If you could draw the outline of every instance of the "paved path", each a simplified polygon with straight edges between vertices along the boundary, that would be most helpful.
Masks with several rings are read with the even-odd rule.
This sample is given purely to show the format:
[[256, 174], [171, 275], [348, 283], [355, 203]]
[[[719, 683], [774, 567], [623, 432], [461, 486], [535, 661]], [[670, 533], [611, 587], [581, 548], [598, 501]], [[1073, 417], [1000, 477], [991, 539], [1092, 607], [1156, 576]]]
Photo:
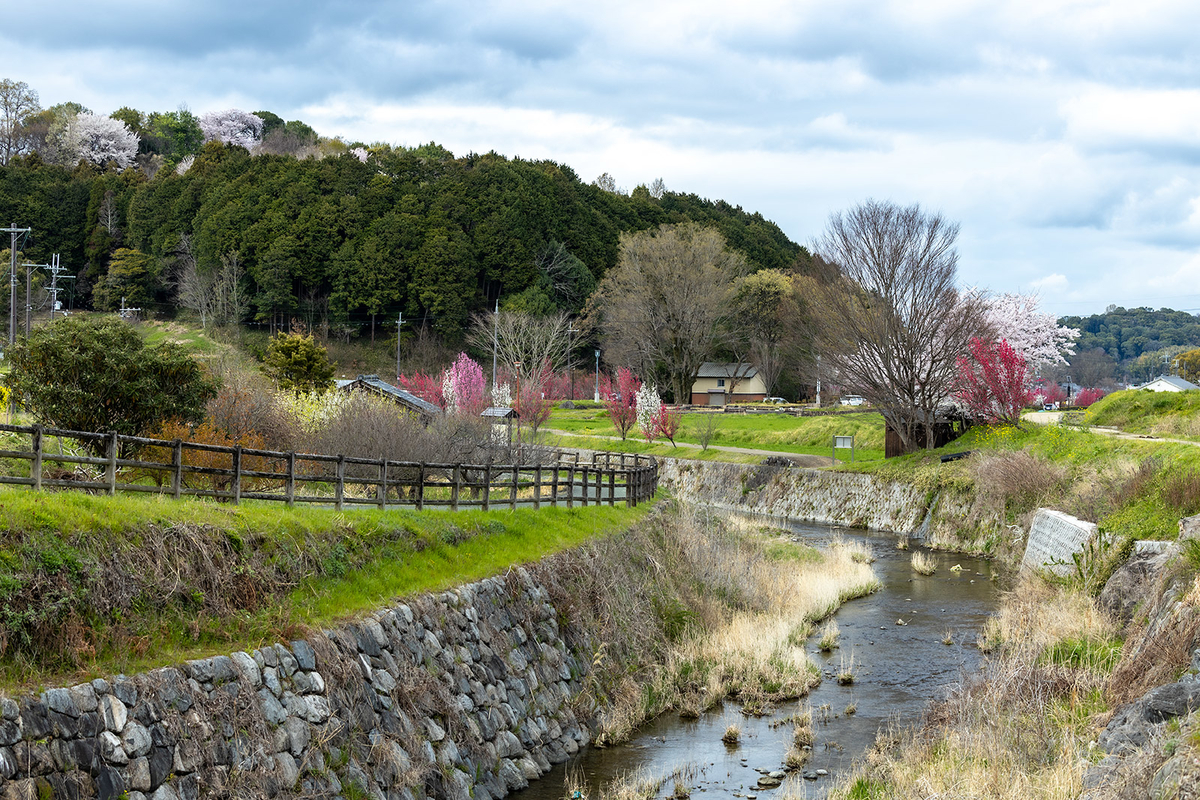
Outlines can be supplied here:
[[[783, 456], [789, 458], [799, 466], [808, 467], [827, 467], [833, 463], [831, 458], [820, 456], [759, 449], [714, 445], [710, 444], [709, 449], [732, 453], [767, 456]], [[573, 433], [556, 429], [541, 427], [545, 432], [566, 437], [574, 437], [615, 441], [621, 441], [620, 437], [613, 436]], [[677, 447], [702, 450], [701, 445], [685, 442], [677, 442]]]

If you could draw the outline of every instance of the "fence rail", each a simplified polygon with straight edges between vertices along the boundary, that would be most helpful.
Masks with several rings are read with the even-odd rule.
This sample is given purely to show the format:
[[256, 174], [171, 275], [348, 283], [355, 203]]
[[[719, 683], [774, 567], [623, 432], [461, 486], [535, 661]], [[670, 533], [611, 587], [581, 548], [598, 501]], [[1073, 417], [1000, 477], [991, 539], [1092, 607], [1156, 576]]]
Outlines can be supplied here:
[[[652, 497], [657, 487], [658, 469], [654, 457], [634, 454], [596, 452], [585, 458], [571, 452], [556, 452], [553, 462], [537, 464], [483, 464], [412, 462], [231, 447], [183, 441], [64, 430], [34, 426], [0, 425], [0, 431], [29, 436], [29, 449], [0, 449], [0, 459], [28, 462], [27, 477], [19, 466], [0, 475], [0, 484], [99, 492], [153, 492], [179, 498], [185, 496], [207, 497], [238, 504], [242, 499], [334, 505], [339, 511], [346, 506], [438, 508], [473, 508], [610, 505], [633, 506]], [[63, 440], [78, 442], [77, 452], [64, 452]]]

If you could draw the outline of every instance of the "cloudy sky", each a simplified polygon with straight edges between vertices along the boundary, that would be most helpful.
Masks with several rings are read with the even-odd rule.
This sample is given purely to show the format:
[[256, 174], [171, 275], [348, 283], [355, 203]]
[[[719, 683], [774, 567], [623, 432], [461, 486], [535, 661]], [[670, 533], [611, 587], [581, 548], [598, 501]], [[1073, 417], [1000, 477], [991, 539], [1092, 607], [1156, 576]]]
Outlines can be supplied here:
[[0, 76], [28, 82], [46, 106], [71, 99], [106, 114], [126, 104], [144, 111], [263, 109], [311, 123], [322, 135], [409, 145], [435, 140], [458, 154], [489, 151], [564, 162], [588, 180], [607, 170], [626, 190], [661, 176], [669, 189], [724, 200], [764, 214], [803, 244], [819, 233], [830, 213], [871, 197], [921, 205], [959, 221], [962, 282], [999, 291], [1037, 291], [1044, 309], [1060, 315], [1100, 313], [1108, 304], [1200, 309], [1200, 4], [1187, 0], [953, 2], [949, 0], [772, 2], [449, 2], [329, 0], [133, 0], [85, 3], [65, 0], [0, 28]]

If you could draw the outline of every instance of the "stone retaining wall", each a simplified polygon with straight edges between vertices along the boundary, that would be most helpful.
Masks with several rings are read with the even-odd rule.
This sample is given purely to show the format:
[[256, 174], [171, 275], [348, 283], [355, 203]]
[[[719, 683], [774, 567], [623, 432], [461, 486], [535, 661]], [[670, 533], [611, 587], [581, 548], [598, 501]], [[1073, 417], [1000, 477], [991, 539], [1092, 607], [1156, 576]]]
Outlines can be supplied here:
[[199, 660], [130, 677], [119, 676], [15, 699], [0, 698], [0, 796], [5, 800], [128, 796], [129, 800], [191, 800], [203, 796], [335, 796], [414, 799], [424, 797], [493, 800], [545, 773], [590, 740], [589, 728], [573, 709], [587, 664], [571, 654], [545, 590], [521, 568], [508, 574], [419, 599], [303, 641]]
[[664, 458], [660, 460], [660, 483], [668, 487], [682, 500], [712, 504], [724, 508], [772, 515], [810, 522], [893, 531], [899, 533], [916, 533], [920, 528], [927, 512], [927, 500], [924, 494], [910, 485], [880, 479], [870, 475], [790, 467], [689, 461]]

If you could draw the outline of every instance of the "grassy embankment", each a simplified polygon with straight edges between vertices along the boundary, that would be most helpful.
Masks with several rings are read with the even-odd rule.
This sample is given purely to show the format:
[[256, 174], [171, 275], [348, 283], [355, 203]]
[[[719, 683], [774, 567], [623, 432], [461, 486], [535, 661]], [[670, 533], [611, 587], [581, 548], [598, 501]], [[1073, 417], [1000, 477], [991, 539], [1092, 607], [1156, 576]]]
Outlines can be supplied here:
[[[883, 456], [883, 421], [877, 413], [840, 414], [818, 417], [798, 417], [783, 413], [767, 414], [747, 414], [700, 412], [688, 412], [684, 416], [676, 442], [700, 445], [708, 426], [712, 425], [708, 444], [794, 454], [830, 456], [833, 435], [854, 435], [856, 443], [855, 461], [880, 460]], [[600, 437], [620, 437], [603, 407], [590, 403], [579, 403], [576, 409], [555, 409], [545, 427], [541, 440], [566, 447], [577, 447], [647, 453], [660, 456], [753, 463], [761, 462], [761, 456], [736, 454], [717, 450], [674, 447], [667, 440], [648, 444], [635, 426], [624, 441]], [[838, 459], [849, 461], [849, 451], [838, 450]], [[572, 436], [555, 436], [553, 431], [564, 431]]]
[[1114, 427], [1126, 432], [1164, 437], [1200, 441], [1200, 392], [1159, 392], [1127, 390], [1110, 394], [1088, 408], [1085, 418], [1086, 423], [1092, 425]]
[[7, 692], [23, 684], [53, 685], [89, 675], [129, 672], [299, 636], [307, 626], [321, 626], [377, 608], [396, 598], [468, 582], [630, 527], [646, 515], [650, 506], [500, 511], [342, 511], [248, 502], [236, 507], [200, 501], [138, 496], [104, 497], [73, 492], [39, 493], [20, 489], [0, 491], [0, 684]]
[[[1027, 575], [1003, 600], [999, 614], [980, 636], [980, 646], [991, 653], [988, 669], [931, 709], [921, 726], [884, 735], [864, 766], [830, 795], [836, 798], [981, 797], [998, 798], [1072, 798], [1080, 795], [1084, 770], [1104, 755], [1091, 744], [1116, 707], [1158, 683], [1176, 678], [1187, 666], [1188, 619], [1200, 608], [1200, 547], [1189, 545], [1169, 569], [1159, 588], [1173, 586], [1170, 623], [1152, 626], [1143, 608], [1129, 626], [1120, 626], [1098, 610], [1095, 597], [1114, 568], [1128, 555], [1134, 539], [1176, 539], [1180, 517], [1200, 513], [1200, 449], [1189, 445], [1121, 439], [1071, 428], [977, 429], [945, 449], [978, 451], [968, 459], [942, 464], [933, 452], [854, 468], [911, 483], [966, 500], [959, 530], [942, 540], [943, 546], [990, 551], [1011, 563], [1021, 555], [1012, 545], [1009, 524], [1027, 528], [1034, 509], [1044, 505], [1099, 523], [1099, 545], [1087, 550], [1066, 579], [1056, 580]], [[1175, 753], [1194, 759], [1200, 752], [1200, 720], [1191, 717], [1169, 728], [1167, 737], [1139, 756], [1145, 789], [1155, 767]], [[1095, 416], [1121, 409], [1127, 428], [1139, 423], [1130, 404], [1156, 398], [1118, 398]], [[1193, 422], [1177, 401], [1154, 406], [1173, 410], [1175, 431]]]

